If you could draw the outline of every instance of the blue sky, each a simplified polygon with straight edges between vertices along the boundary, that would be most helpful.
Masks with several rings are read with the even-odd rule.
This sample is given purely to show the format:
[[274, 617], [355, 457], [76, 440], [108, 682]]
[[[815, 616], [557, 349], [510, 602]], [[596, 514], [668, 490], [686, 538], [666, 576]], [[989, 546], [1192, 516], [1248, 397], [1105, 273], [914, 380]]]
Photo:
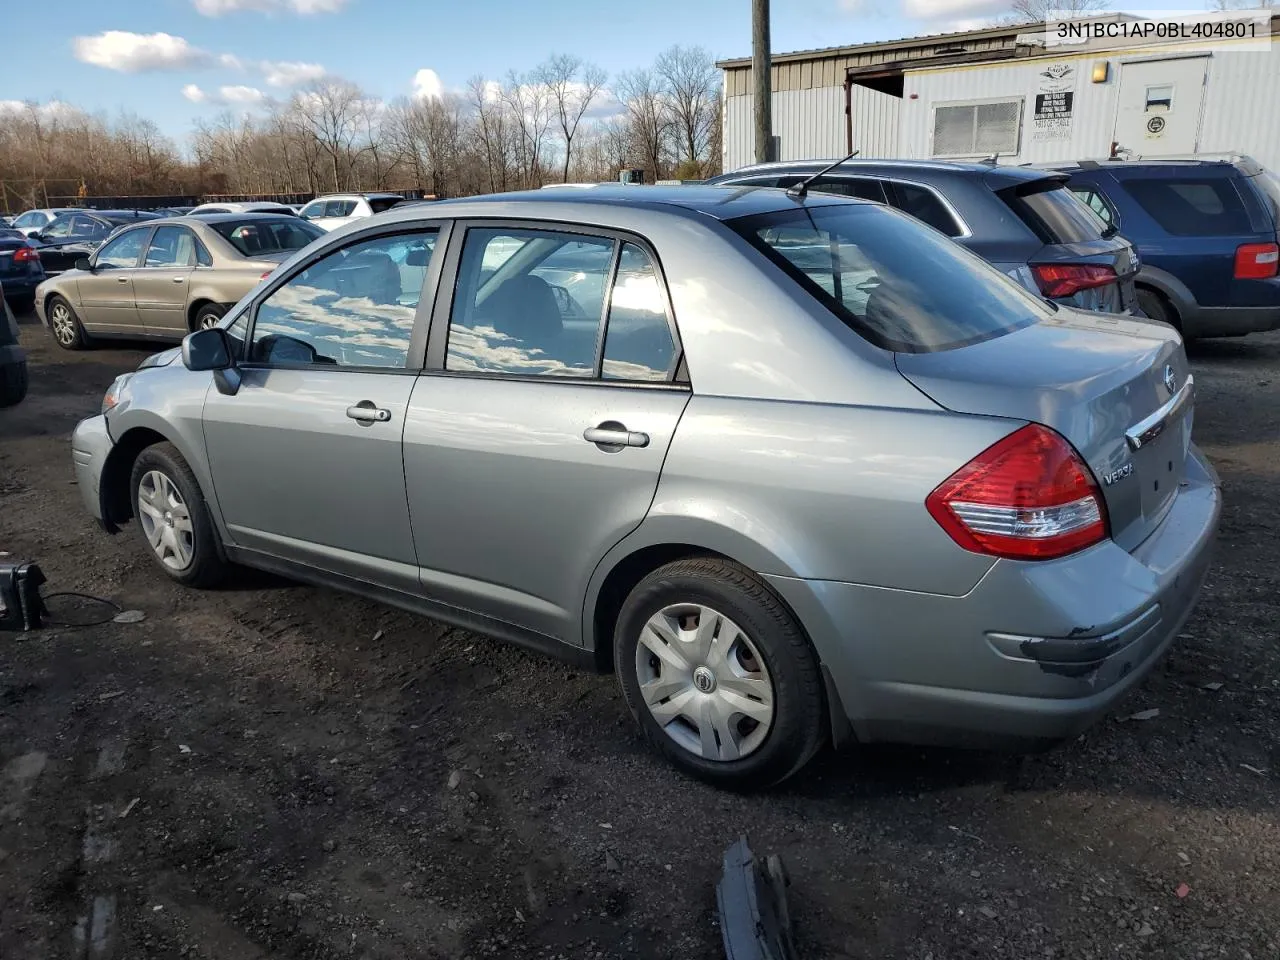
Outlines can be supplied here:
[[[5, 69], [0, 76], [0, 100], [58, 100], [113, 115], [123, 108], [150, 117], [181, 144], [197, 118], [213, 116], [224, 108], [251, 109], [265, 96], [287, 98], [293, 88], [322, 72], [342, 76], [383, 100], [412, 93], [421, 69], [428, 88], [460, 88], [477, 72], [490, 78], [528, 69], [553, 52], [572, 53], [599, 64], [611, 73], [648, 65], [659, 52], [673, 44], [702, 45], [718, 58], [750, 54], [750, 0], [644, 0], [640, 3], [608, 3], [597, 0], [167, 0], [56, 0], [50, 5], [20, 0], [4, 4]], [[772, 48], [779, 52], [938, 32], [975, 25], [1007, 8], [1007, 0], [773, 0]], [[1127, 9], [1180, 7], [1178, 1], [1126, 3]]]

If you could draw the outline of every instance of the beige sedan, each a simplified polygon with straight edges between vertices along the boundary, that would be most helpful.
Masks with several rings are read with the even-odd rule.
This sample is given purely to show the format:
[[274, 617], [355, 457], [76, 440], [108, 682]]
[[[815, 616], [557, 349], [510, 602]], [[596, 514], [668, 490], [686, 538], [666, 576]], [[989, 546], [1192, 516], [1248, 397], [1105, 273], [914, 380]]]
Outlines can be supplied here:
[[179, 340], [192, 330], [214, 326], [226, 311], [292, 254], [326, 232], [299, 218], [268, 214], [234, 213], [151, 220], [116, 231], [91, 257], [77, 262], [76, 267], [42, 283], [36, 290], [36, 310], [61, 347], [80, 350], [96, 337], [140, 337]]

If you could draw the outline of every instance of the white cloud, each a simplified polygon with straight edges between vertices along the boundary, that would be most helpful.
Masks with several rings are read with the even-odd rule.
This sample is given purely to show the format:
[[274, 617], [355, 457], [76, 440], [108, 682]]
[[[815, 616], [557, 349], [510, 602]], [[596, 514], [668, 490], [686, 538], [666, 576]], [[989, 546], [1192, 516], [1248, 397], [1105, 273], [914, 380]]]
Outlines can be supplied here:
[[26, 114], [29, 108], [33, 108], [41, 120], [48, 120], [73, 115], [78, 112], [76, 108], [62, 101], [52, 100], [43, 103], [39, 103], [9, 99], [0, 100], [0, 116], [8, 114]]
[[194, 7], [200, 14], [210, 17], [216, 17], [235, 12], [248, 11], [271, 14], [278, 13], [292, 13], [300, 15], [308, 15], [338, 12], [349, 0], [193, 0]]
[[972, 21], [980, 17], [996, 15], [1008, 10], [1009, 6], [1008, 0], [904, 0], [901, 11], [903, 16], [910, 19], [929, 21]]
[[182, 95], [192, 103], [213, 105], [246, 107], [260, 105], [268, 99], [267, 94], [255, 87], [240, 85], [226, 85], [219, 87], [217, 91], [207, 91], [194, 84], [187, 84], [182, 89]]
[[164, 33], [140, 34], [124, 31], [108, 31], [94, 36], [81, 36], [73, 38], [73, 51], [78, 60], [93, 65], [122, 72], [131, 73], [154, 70], [168, 70], [206, 64], [210, 58], [207, 53], [191, 45], [183, 38]]
[[321, 64], [292, 61], [262, 61], [259, 66], [268, 85], [276, 87], [290, 87], [297, 86], [323, 78], [327, 74], [325, 69]]
[[420, 68], [413, 77], [413, 98], [418, 99], [441, 99], [444, 92], [444, 86], [438, 74], [432, 68]]
[[237, 56], [233, 54], [225, 53], [218, 56], [218, 64], [228, 69], [239, 70], [244, 69], [244, 62]]

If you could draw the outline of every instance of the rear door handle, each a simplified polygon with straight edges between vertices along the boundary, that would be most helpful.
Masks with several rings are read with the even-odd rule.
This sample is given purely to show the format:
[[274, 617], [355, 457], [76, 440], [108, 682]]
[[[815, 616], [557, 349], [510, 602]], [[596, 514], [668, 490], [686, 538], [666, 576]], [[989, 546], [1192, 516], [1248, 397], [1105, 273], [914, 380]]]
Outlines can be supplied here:
[[347, 408], [346, 413], [347, 417], [365, 424], [370, 424], [380, 422], [388, 422], [391, 418], [391, 412], [386, 409], [377, 407], [373, 402], [365, 400]]
[[130, 278], [122, 276], [117, 278], [117, 283], [128, 283]]
[[623, 447], [647, 447], [650, 439], [648, 434], [629, 430], [622, 424], [615, 421], [606, 421], [593, 428], [585, 430], [583, 436], [585, 440], [603, 449], [619, 449]]
[[186, 281], [186, 277], [182, 276], [176, 276], [171, 279], [175, 283], [183, 283]]

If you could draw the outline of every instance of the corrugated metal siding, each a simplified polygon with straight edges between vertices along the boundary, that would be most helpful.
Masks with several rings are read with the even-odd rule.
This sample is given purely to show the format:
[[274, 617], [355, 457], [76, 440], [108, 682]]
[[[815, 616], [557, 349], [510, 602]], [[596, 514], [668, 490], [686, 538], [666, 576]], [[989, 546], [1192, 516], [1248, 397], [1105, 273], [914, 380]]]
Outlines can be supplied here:
[[[899, 142], [900, 110], [903, 102], [901, 98], [855, 85], [851, 90], [853, 120], [852, 125], [853, 148], [859, 149], [861, 158], [894, 158], [899, 156]], [[841, 156], [845, 151], [843, 138], [840, 149], [835, 152]]]
[[1221, 152], [1238, 150], [1248, 154], [1272, 170], [1280, 170], [1280, 124], [1277, 120], [1277, 104], [1280, 100], [1280, 45], [1274, 41], [1268, 53], [1215, 54], [1210, 60], [1198, 150], [1205, 152]]
[[[845, 129], [843, 87], [816, 87], [811, 89], [775, 92], [772, 97], [774, 132], [780, 139], [780, 160], [838, 157], [845, 155]], [[724, 116], [724, 170], [730, 171], [754, 162], [753, 95], [727, 97]]]

